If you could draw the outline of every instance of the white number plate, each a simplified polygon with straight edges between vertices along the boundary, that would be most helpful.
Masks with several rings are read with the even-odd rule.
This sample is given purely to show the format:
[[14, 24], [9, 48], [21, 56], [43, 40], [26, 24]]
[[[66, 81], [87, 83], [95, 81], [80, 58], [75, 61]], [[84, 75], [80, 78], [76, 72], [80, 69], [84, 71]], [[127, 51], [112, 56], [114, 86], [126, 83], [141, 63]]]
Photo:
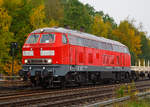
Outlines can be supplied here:
[[41, 50], [40, 52], [41, 56], [54, 56], [55, 55], [55, 51], [53, 50], [45, 50], [47, 51]]

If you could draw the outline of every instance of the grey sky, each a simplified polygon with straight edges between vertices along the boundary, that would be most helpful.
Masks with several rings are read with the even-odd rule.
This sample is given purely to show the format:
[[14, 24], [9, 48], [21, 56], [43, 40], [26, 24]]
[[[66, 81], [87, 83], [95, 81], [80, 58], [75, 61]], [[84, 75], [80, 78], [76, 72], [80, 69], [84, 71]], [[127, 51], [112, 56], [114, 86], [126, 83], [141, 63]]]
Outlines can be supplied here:
[[142, 30], [147, 32], [150, 37], [150, 11], [149, 13], [150, 9], [150, 0], [78, 0], [84, 3], [85, 4], [87, 3], [94, 7], [97, 10], [102, 10], [105, 14], [107, 13], [112, 17], [113, 17], [116, 22], [118, 23], [122, 20], [127, 19], [125, 18], [129, 17], [129, 19], [133, 19], [133, 17], [136, 21], [135, 23], [137, 27], [140, 24], [138, 23], [142, 23], [143, 27], [143, 29]]

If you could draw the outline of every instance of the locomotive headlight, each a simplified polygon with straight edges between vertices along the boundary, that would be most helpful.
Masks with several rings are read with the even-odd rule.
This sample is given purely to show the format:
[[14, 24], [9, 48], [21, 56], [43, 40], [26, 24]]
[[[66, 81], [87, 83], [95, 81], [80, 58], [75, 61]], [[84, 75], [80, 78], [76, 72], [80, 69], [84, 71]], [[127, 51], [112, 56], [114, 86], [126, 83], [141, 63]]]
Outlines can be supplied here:
[[28, 60], [26, 59], [24, 61], [26, 65], [28, 62]]
[[48, 59], [47, 62], [49, 64], [53, 63], [52, 62], [52, 59]]

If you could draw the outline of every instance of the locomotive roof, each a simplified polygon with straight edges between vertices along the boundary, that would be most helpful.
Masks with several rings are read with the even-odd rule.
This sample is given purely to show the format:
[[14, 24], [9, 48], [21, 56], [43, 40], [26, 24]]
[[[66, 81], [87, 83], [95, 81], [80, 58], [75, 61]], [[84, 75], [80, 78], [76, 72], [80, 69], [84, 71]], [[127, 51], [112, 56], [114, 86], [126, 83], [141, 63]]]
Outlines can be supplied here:
[[75, 36], [78, 36], [84, 38], [93, 40], [97, 41], [104, 42], [117, 45], [121, 46], [125, 46], [126, 48], [126, 46], [117, 41], [112, 40], [104, 38], [105, 37], [98, 37], [94, 35], [82, 32], [74, 30], [67, 29], [59, 27], [54, 27], [50, 28], [42, 28], [35, 30], [32, 32], [30, 33], [34, 33], [49, 32], [58, 32], [71, 34]]

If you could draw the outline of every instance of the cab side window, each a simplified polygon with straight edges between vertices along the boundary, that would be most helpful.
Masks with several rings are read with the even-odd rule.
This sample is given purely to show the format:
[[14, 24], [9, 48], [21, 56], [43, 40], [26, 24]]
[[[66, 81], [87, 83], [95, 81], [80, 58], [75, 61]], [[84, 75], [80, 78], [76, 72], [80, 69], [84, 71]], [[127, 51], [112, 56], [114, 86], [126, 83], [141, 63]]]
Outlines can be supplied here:
[[67, 44], [67, 40], [66, 35], [63, 34], [62, 37], [62, 43]]

